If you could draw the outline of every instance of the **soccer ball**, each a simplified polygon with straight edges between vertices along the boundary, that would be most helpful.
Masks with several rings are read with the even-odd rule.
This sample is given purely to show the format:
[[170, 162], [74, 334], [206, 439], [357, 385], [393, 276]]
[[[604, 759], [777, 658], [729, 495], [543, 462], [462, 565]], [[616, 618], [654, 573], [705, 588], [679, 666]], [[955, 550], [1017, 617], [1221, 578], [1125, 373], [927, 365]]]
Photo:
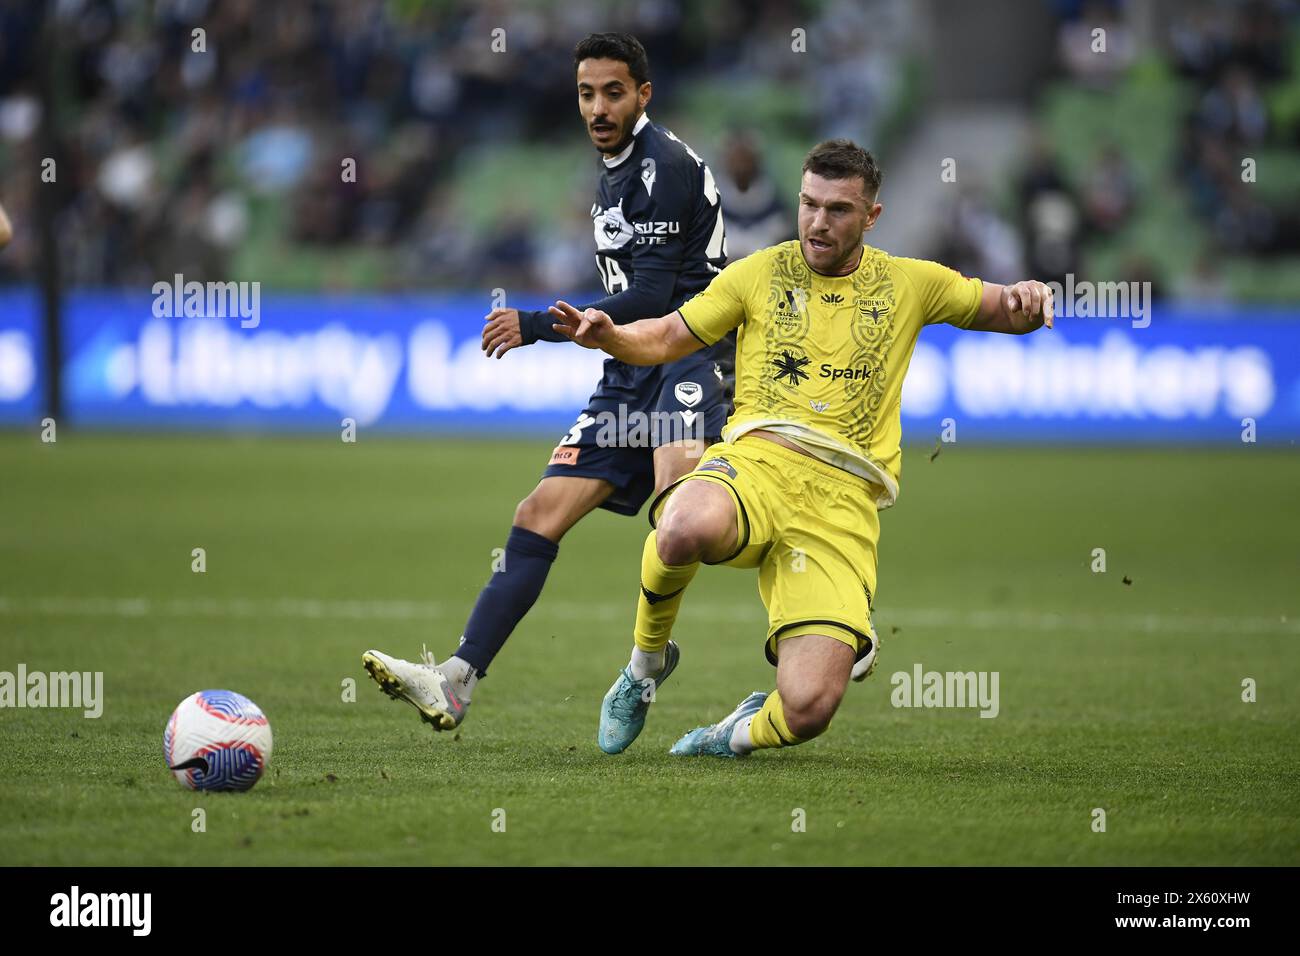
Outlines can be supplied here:
[[164, 757], [167, 767], [185, 788], [204, 791], [246, 791], [254, 786], [269, 763], [272, 751], [272, 733], [267, 718], [254, 702], [240, 694], [226, 690], [204, 690], [187, 697], [177, 707], [167, 723], [163, 736]]

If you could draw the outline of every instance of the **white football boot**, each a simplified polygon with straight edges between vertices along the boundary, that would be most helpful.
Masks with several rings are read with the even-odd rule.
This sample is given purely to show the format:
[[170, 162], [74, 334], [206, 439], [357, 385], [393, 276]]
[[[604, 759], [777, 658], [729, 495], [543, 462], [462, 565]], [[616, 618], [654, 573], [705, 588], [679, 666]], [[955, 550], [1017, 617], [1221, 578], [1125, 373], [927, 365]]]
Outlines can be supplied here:
[[462, 722], [469, 706], [469, 701], [460, 699], [454, 692], [451, 681], [436, 665], [433, 657], [426, 648], [423, 653], [423, 663], [417, 663], [395, 658], [373, 649], [364, 653], [362, 659], [365, 669], [387, 695], [395, 700], [403, 700], [415, 707], [423, 720], [438, 731], [454, 729]]
[[869, 633], [871, 640], [871, 647], [855, 661], [851, 674], [852, 680], [856, 682], [864, 681], [874, 670], [877, 659], [877, 653], [880, 646], [880, 640], [872, 624]]

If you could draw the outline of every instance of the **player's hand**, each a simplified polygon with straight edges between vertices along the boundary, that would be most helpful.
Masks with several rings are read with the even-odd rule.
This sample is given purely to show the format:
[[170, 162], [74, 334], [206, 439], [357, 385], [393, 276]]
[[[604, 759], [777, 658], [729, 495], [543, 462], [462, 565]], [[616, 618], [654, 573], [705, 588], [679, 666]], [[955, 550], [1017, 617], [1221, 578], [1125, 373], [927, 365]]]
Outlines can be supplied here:
[[1031, 331], [1045, 325], [1052, 329], [1054, 318], [1054, 303], [1051, 289], [1044, 283], [1034, 280], [1026, 280], [1004, 287], [1002, 291], [1002, 305], [1017, 330]]
[[511, 308], [494, 308], [485, 318], [485, 325], [482, 335], [482, 348], [487, 358], [495, 356], [498, 360], [507, 352], [523, 344], [518, 310]]
[[609, 315], [602, 311], [590, 308], [580, 313], [575, 307], [561, 300], [547, 310], [555, 319], [554, 330], [580, 345], [587, 348], [606, 350], [613, 344], [618, 331]]

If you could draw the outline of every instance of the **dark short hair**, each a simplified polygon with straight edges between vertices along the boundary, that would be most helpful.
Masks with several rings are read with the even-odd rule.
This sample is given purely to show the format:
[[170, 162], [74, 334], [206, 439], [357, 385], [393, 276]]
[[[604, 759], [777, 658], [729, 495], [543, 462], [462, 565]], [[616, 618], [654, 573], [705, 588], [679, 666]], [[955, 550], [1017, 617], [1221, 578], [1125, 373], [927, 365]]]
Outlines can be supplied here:
[[878, 194], [882, 180], [882, 173], [871, 153], [850, 140], [841, 138], [824, 141], [818, 144], [807, 154], [802, 167], [804, 173], [811, 172], [826, 179], [837, 180], [855, 177], [863, 179], [866, 197], [872, 201]]
[[638, 39], [630, 34], [622, 33], [595, 33], [587, 36], [575, 46], [573, 55], [575, 72], [584, 59], [607, 59], [620, 61], [626, 64], [630, 75], [638, 88], [649, 80], [649, 67], [647, 53]]

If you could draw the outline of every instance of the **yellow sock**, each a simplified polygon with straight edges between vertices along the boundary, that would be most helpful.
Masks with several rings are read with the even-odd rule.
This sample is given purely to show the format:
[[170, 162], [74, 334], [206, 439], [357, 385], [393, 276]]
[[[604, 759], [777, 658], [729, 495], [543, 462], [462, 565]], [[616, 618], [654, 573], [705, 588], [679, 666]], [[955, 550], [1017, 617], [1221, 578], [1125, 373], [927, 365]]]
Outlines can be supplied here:
[[754, 716], [750, 725], [750, 737], [755, 749], [773, 748], [794, 746], [806, 741], [795, 736], [790, 730], [785, 718], [779, 693], [775, 689], [768, 696], [761, 710]]
[[652, 531], [647, 537], [643, 550], [641, 573], [641, 594], [639, 598], [634, 633], [635, 646], [647, 652], [662, 651], [667, 644], [680, 607], [684, 589], [694, 577], [699, 567], [699, 562], [681, 566], [670, 566], [663, 563], [657, 553], [656, 532]]

